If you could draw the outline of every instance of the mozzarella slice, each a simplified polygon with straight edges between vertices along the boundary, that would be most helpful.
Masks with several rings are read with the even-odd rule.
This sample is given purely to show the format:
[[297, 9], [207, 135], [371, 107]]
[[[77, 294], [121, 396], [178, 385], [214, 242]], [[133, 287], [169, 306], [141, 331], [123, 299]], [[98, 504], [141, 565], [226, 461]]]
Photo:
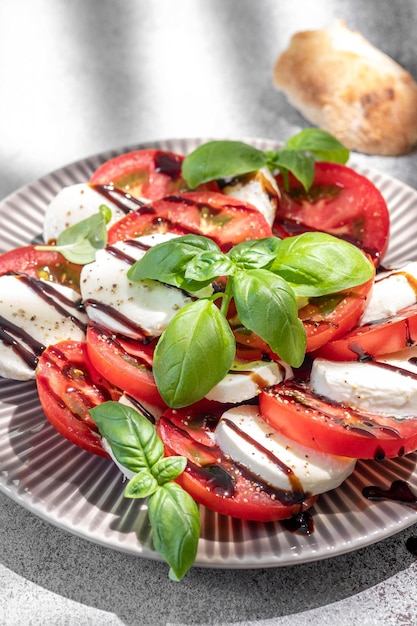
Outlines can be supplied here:
[[[340, 403], [389, 416], [394, 416], [400, 419], [417, 416], [417, 368], [415, 361], [417, 354], [417, 348], [413, 347], [370, 362], [334, 362], [319, 358], [314, 361], [311, 372], [310, 383], [312, 389], [315, 393]], [[394, 367], [387, 369], [382, 366], [383, 362]]]
[[215, 432], [216, 441], [223, 453], [229, 456], [237, 463], [243, 466], [262, 481], [277, 489], [287, 491], [303, 491], [310, 495], [316, 495], [338, 487], [355, 469], [356, 460], [327, 454], [301, 445], [285, 437], [270, 427], [261, 417], [256, 406], [243, 405], [245, 406], [235, 407], [225, 412], [220, 420]]
[[119, 208], [116, 203], [112, 202], [108, 197], [104, 196], [91, 186], [85, 183], [81, 183], [63, 188], [53, 199], [48, 206], [46, 210], [44, 220], [43, 237], [45, 242], [55, 241], [61, 232], [70, 226], [97, 213], [99, 210], [100, 205], [106, 205], [112, 211], [112, 217], [107, 227], [109, 227], [124, 216], [130, 210], [138, 209], [137, 204], [130, 204], [128, 198], [123, 201], [124, 209]]
[[143, 333], [152, 336], [160, 336], [179, 309], [192, 302], [194, 298], [180, 289], [166, 285], [154, 280], [144, 280], [132, 282], [126, 277], [129, 266], [144, 255], [147, 247], [176, 236], [170, 233], [140, 237], [130, 242], [121, 242], [98, 251], [94, 262], [84, 266], [81, 273], [80, 287], [82, 296], [89, 318], [113, 332], [120, 333], [133, 338], [141, 337]]
[[412, 262], [401, 269], [379, 275], [374, 283], [367, 307], [361, 319], [360, 324], [363, 325], [374, 321], [378, 321], [394, 315], [400, 310], [417, 302], [417, 262]]
[[35, 378], [36, 356], [40, 355], [43, 348], [63, 340], [85, 341], [84, 329], [88, 319], [79, 306], [80, 295], [70, 288], [46, 281], [39, 281], [25, 276], [13, 275], [2, 275], [0, 279], [0, 376], [16, 380], [29, 380]]
[[280, 195], [278, 186], [268, 167], [264, 167], [254, 173], [246, 175], [235, 179], [232, 184], [226, 186], [222, 190], [225, 194], [253, 205], [263, 215], [270, 226], [272, 226], [279, 203]]
[[257, 396], [262, 389], [280, 383], [286, 377], [291, 377], [291, 368], [285, 364], [280, 364], [274, 361], [268, 362], [261, 361], [251, 362], [236, 361], [230, 371], [206, 396], [207, 399], [224, 403], [230, 403], [234, 404], [246, 401]]

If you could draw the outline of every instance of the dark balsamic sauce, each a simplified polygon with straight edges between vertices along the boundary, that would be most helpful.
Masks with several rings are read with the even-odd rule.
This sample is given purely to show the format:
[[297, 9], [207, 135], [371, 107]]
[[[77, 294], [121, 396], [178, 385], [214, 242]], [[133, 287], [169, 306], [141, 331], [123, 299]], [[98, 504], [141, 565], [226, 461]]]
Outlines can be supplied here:
[[155, 157], [155, 168], [157, 172], [169, 176], [172, 180], [176, 180], [180, 178], [181, 174], [182, 158], [175, 154], [163, 151], [160, 151]]
[[314, 530], [314, 520], [312, 515], [308, 511], [304, 511], [286, 520], [283, 520], [282, 523], [286, 530], [290, 532], [303, 534], [305, 535], [309, 535], [313, 534]]
[[398, 502], [404, 504], [413, 508], [417, 508], [417, 497], [411, 489], [409, 484], [402, 480], [395, 480], [387, 490], [377, 486], [370, 486], [363, 488], [362, 492], [363, 496], [369, 500], [374, 501], [388, 500]]
[[92, 184], [91, 187], [102, 196], [117, 206], [123, 213], [127, 214], [133, 211], [137, 211], [141, 213], [147, 213], [151, 214], [155, 212], [152, 206], [119, 189], [111, 184]]
[[[387, 500], [397, 502], [403, 504], [417, 510], [417, 495], [412, 491], [410, 486], [406, 481], [400, 480], [394, 480], [388, 489], [384, 489], [378, 486], [371, 486], [365, 487], [362, 491], [363, 496], [369, 500], [374, 501], [378, 501]], [[406, 542], [406, 548], [412, 555], [417, 557], [417, 537], [411, 535]]]

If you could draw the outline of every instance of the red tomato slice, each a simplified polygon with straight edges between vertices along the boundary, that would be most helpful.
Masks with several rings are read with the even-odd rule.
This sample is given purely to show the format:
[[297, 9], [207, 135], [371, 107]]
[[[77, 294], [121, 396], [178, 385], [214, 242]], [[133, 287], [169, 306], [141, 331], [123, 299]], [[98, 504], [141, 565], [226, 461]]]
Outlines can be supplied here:
[[128, 214], [109, 230], [109, 243], [154, 232], [168, 231], [182, 233], [191, 233], [205, 236], [211, 238], [224, 250], [228, 250], [233, 246], [246, 240], [255, 239], [271, 236], [272, 231], [262, 214], [251, 205], [217, 192], [205, 191], [195, 191], [167, 197], [153, 203], [151, 207]]
[[358, 246], [370, 255], [377, 266], [387, 249], [389, 233], [389, 212], [383, 196], [370, 180], [348, 167], [336, 163], [318, 162], [315, 165], [315, 175], [313, 184], [309, 191], [305, 192], [300, 182], [290, 176], [290, 192], [285, 191], [282, 175], [276, 177], [282, 196], [276, 220], [276, 231], [278, 236], [298, 234], [307, 230], [323, 231], [337, 236]]
[[166, 455], [183, 455], [189, 460], [185, 472], [178, 477], [177, 482], [199, 503], [218, 513], [248, 520], [264, 522], [287, 519], [306, 510], [314, 504], [316, 497], [306, 498], [305, 494], [296, 494], [274, 490], [258, 481], [243, 469], [224, 456], [209, 434], [220, 415], [201, 413], [194, 408], [190, 407], [175, 411], [167, 410], [160, 419], [157, 427], [158, 433], [164, 443]]
[[371, 357], [395, 352], [417, 344], [417, 303], [400, 311], [395, 315], [379, 322], [375, 322], [361, 326], [355, 328], [338, 339], [331, 341], [320, 348], [317, 355], [328, 359], [342, 361], [362, 360]]
[[41, 405], [48, 420], [63, 436], [78, 446], [92, 453], [103, 456], [109, 456], [103, 448], [95, 425], [89, 414], [90, 409], [108, 400], [118, 400], [121, 393], [105, 380], [93, 366], [88, 357], [85, 343], [66, 341], [48, 347], [44, 351], [39, 360], [36, 372], [37, 388]]
[[133, 340], [120, 337], [102, 327], [90, 321], [87, 330], [87, 347], [89, 358], [96, 369], [112, 384], [122, 389], [128, 394], [139, 401], [148, 402], [153, 405], [166, 407], [158, 391], [152, 372], [152, 358], [155, 342], [148, 344]]
[[287, 382], [261, 393], [259, 403], [262, 417], [274, 428], [291, 439], [308, 446], [327, 453], [355, 458], [380, 460], [402, 456], [417, 449], [417, 418], [413, 419], [398, 420], [373, 413], [347, 407], [335, 402], [327, 402], [310, 391], [307, 383], [292, 381]]
[[313, 352], [331, 340], [340, 337], [353, 328], [359, 321], [366, 307], [367, 299], [373, 284], [373, 278], [364, 284], [338, 294], [316, 298], [312, 298], [307, 306], [299, 310], [299, 317], [303, 322], [307, 337], [307, 343], [306, 352]]
[[156, 200], [170, 194], [186, 188], [186, 184], [181, 175], [181, 167], [184, 157], [171, 152], [153, 149], [145, 149], [130, 152], [115, 157], [102, 164], [92, 175], [89, 182], [93, 184], [111, 184], [135, 197], [144, 197], [151, 200]]
[[80, 265], [68, 262], [63, 255], [58, 252], [52, 251], [38, 250], [35, 246], [31, 245], [11, 250], [0, 255], [0, 276], [9, 272], [24, 273], [34, 278], [47, 280], [71, 287], [79, 292], [79, 279], [82, 266]]

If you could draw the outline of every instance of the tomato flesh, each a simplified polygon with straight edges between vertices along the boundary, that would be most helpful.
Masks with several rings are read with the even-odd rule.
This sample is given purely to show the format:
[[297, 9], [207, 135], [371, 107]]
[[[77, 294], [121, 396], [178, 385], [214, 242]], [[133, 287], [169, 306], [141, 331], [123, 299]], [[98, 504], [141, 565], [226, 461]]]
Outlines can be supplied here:
[[261, 393], [259, 402], [261, 415], [266, 422], [284, 435], [302, 444], [327, 453], [354, 458], [383, 460], [408, 454], [417, 448], [417, 418], [400, 420], [353, 408], [334, 402], [329, 402], [313, 393], [306, 382], [287, 381], [271, 390]]
[[89, 413], [90, 409], [108, 400], [118, 400], [121, 394], [119, 390], [113, 387], [106, 379], [102, 377], [94, 367], [88, 357], [85, 343], [79, 342], [65, 341], [46, 348], [40, 357], [36, 372], [36, 380], [38, 393], [41, 405], [48, 420], [63, 436], [78, 446], [92, 453], [103, 456], [108, 456], [101, 444], [101, 440], [96, 427]]
[[223, 454], [214, 441], [211, 432], [220, 415], [203, 413], [194, 407], [189, 407], [177, 411], [167, 410], [160, 419], [157, 427], [158, 433], [164, 443], [166, 455], [183, 455], [189, 460], [184, 472], [178, 477], [177, 482], [199, 503], [218, 513], [242, 519], [263, 522], [287, 519], [308, 509], [318, 499], [302, 493], [295, 493], [274, 490], [256, 479]]
[[109, 243], [136, 237], [155, 232], [172, 232], [182, 234], [190, 233], [210, 237], [225, 251], [243, 241], [271, 236], [272, 231], [262, 214], [251, 205], [232, 198], [217, 192], [207, 191], [195, 191], [167, 197], [152, 203], [151, 207], [145, 207], [124, 217], [109, 230]]
[[361, 360], [390, 353], [394, 353], [417, 344], [417, 303], [401, 310], [390, 318], [356, 327], [338, 339], [329, 342], [321, 347], [317, 352], [318, 356], [332, 360], [344, 361]]
[[167, 151], [151, 149], [131, 151], [108, 160], [95, 171], [89, 180], [90, 184], [111, 184], [135, 197], [144, 197], [151, 200], [156, 200], [187, 187], [181, 175], [181, 166], [184, 156]]
[[137, 400], [161, 407], [166, 406], [159, 393], [152, 372], [152, 358], [155, 342], [148, 343], [120, 337], [91, 321], [88, 325], [86, 339], [89, 358], [96, 369], [115, 386], [120, 388]]
[[375, 264], [378, 265], [388, 247], [389, 229], [389, 212], [383, 196], [371, 181], [349, 167], [334, 163], [316, 162], [314, 181], [307, 193], [299, 182], [291, 175], [289, 190], [286, 190], [282, 174], [276, 178], [281, 191], [281, 200], [274, 227], [278, 236], [288, 236], [311, 230], [326, 232], [341, 238], [359, 247], [371, 256]]
[[30, 245], [8, 251], [0, 255], [0, 276], [10, 272], [26, 274], [34, 278], [52, 281], [72, 288], [79, 292], [79, 283], [82, 266], [74, 263], [68, 262], [62, 254], [56, 251], [50, 250], [46, 251], [37, 249], [35, 245]]

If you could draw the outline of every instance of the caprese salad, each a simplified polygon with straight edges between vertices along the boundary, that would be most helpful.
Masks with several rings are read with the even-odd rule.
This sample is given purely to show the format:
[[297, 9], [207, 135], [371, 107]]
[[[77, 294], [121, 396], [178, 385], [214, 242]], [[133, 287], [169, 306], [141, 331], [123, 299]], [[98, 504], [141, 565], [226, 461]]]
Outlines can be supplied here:
[[0, 255], [0, 376], [18, 380], [36, 380], [40, 402], [48, 420], [66, 438], [89, 452], [111, 458], [128, 479], [125, 497], [146, 498], [154, 545], [170, 566], [170, 576], [178, 581], [194, 563], [199, 535], [198, 503], [222, 514], [260, 522], [287, 519], [310, 508], [320, 494], [338, 487], [354, 470], [357, 459], [385, 459], [417, 450], [417, 263], [384, 271], [383, 260], [389, 237], [389, 213], [380, 191], [368, 180], [346, 165], [349, 152], [328, 134], [310, 128], [289, 140], [281, 150], [264, 152], [244, 143], [231, 141], [208, 142], [186, 156], [159, 150], [140, 150], [108, 160], [86, 182], [62, 189], [46, 208], [42, 243], [11, 250]]

